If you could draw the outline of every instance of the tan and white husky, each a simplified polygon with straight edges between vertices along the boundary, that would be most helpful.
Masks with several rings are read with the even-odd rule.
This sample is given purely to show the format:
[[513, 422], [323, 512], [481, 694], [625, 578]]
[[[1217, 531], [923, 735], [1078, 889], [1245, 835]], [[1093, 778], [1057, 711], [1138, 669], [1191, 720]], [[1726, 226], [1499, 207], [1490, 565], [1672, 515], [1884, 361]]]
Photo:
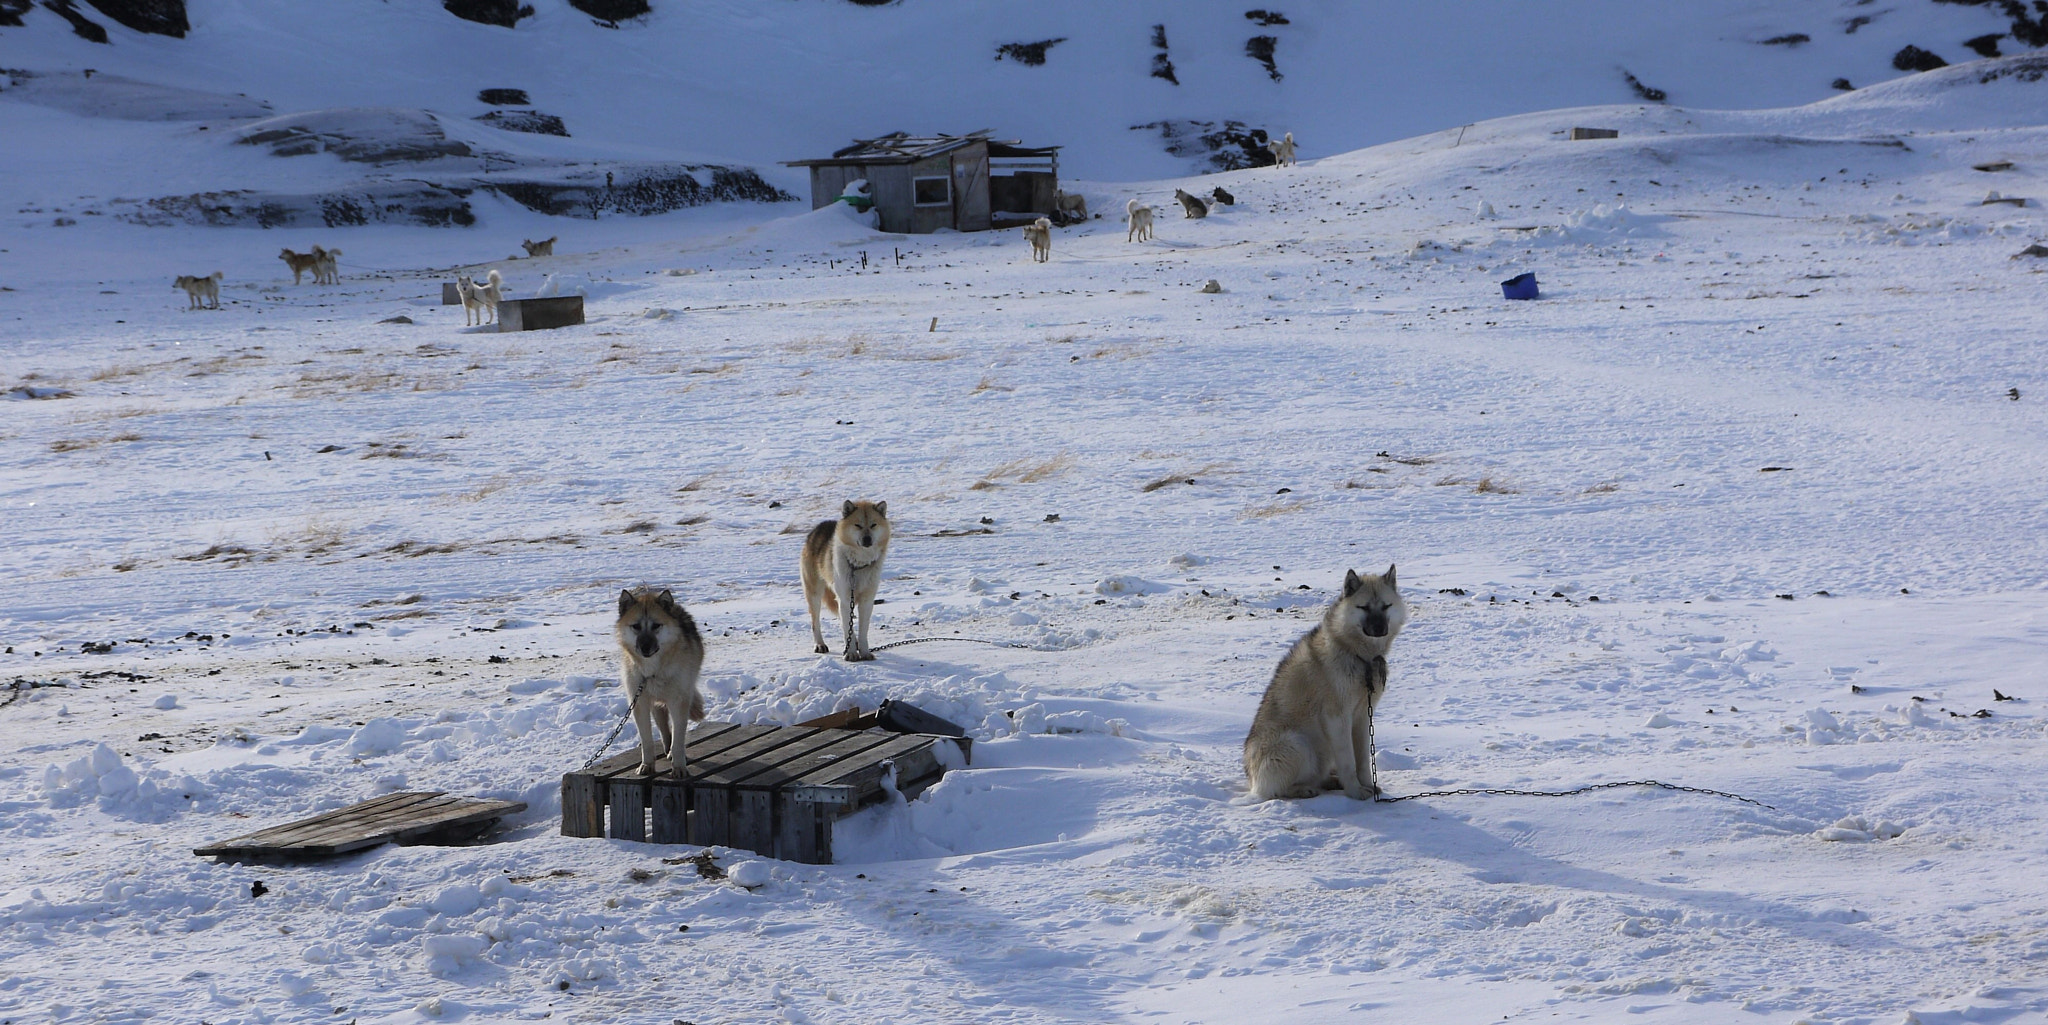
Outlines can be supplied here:
[[457, 275], [457, 290], [465, 310], [465, 325], [483, 325], [487, 316], [494, 321], [502, 292], [502, 278], [498, 270], [492, 268], [486, 281], [481, 283], [467, 275]]
[[288, 248], [282, 249], [279, 258], [287, 263], [294, 276], [294, 285], [300, 284], [304, 273], [310, 271], [315, 274], [316, 284], [320, 282], [320, 270], [321, 256], [316, 254], [300, 254]]
[[867, 661], [875, 658], [869, 647], [868, 634], [890, 533], [885, 502], [847, 501], [843, 504], [841, 519], [820, 521], [808, 534], [801, 557], [800, 572], [812, 624], [816, 653], [829, 653], [821, 628], [820, 607], [840, 614], [846, 661]]
[[1388, 683], [1386, 653], [1406, 620], [1406, 606], [1397, 589], [1395, 567], [1390, 566], [1382, 576], [1363, 577], [1348, 570], [1341, 595], [1326, 612], [1321, 623], [1299, 639], [1280, 662], [1260, 704], [1244, 745], [1244, 763], [1252, 795], [1259, 800], [1312, 797], [1327, 789], [1340, 789], [1356, 800], [1370, 800], [1378, 793], [1369, 740], [1372, 714]]
[[[640, 738], [641, 773], [654, 775], [658, 758], [666, 755], [677, 778], [687, 776], [686, 733], [687, 721], [704, 719], [703, 701], [697, 686], [704, 658], [704, 646], [695, 621], [667, 589], [638, 588], [621, 591], [615, 632], [621, 648], [622, 677]], [[657, 724], [661, 737], [658, 747], [654, 739]]]
[[173, 286], [187, 291], [189, 304], [188, 309], [209, 308], [219, 310], [219, 287], [224, 276], [222, 272], [217, 271], [207, 276], [177, 276]]

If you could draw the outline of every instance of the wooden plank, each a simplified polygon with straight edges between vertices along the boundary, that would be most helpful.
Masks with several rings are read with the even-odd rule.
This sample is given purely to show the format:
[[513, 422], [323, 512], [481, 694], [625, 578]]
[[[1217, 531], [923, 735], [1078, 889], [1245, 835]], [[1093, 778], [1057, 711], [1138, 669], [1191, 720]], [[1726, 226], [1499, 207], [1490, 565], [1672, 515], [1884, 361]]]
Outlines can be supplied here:
[[477, 823], [500, 818], [514, 810], [524, 810], [525, 804], [515, 802], [477, 802], [458, 799], [449, 799], [400, 822], [382, 823], [374, 835], [341, 836], [304, 841], [287, 849], [291, 853], [318, 855], [343, 853], [386, 842], [403, 842], [408, 839], [469, 823]]
[[647, 787], [643, 778], [619, 778], [608, 782], [609, 826], [608, 834], [611, 838], [643, 842], [646, 840], [646, 819]]
[[[912, 735], [892, 737], [890, 743], [866, 753], [860, 764], [852, 766], [827, 766], [801, 779], [797, 783], [812, 783], [849, 788], [854, 792], [856, 805], [869, 802], [881, 794], [880, 781], [888, 765], [907, 760], [915, 760], [920, 753], [934, 765], [937, 758], [929, 751], [934, 738]], [[899, 765], [898, 778], [921, 775], [921, 772], [905, 772]]]
[[733, 803], [734, 818], [729, 827], [727, 844], [732, 847], [751, 851], [769, 857], [775, 857], [776, 831], [774, 817], [776, 795], [768, 790], [737, 790]]
[[364, 821], [384, 808], [417, 803], [437, 797], [443, 792], [401, 792], [233, 838], [212, 846], [276, 846], [287, 844], [300, 837], [324, 830], [334, 823]]
[[335, 811], [195, 849], [202, 856], [246, 855], [315, 856], [338, 854], [365, 847], [503, 817], [526, 807], [523, 803], [447, 797], [440, 792], [400, 792]]
[[822, 732], [814, 729], [791, 727], [770, 727], [753, 739], [699, 762], [693, 759], [690, 783], [697, 788], [727, 786], [774, 762], [769, 758], [776, 749], [805, 740]]
[[[702, 744], [710, 750], [731, 744], [726, 739], [736, 731], [765, 731], [773, 727], [743, 726], [736, 724], [707, 722], [699, 724], [687, 734], [687, 752], [693, 759]], [[607, 758], [585, 770], [578, 770], [578, 774], [591, 775], [601, 779], [636, 771], [639, 764], [639, 752], [637, 742], [633, 747]], [[662, 763], [658, 759], [657, 768]]]
[[775, 794], [776, 825], [775, 856], [784, 860], [810, 864], [830, 863], [829, 831], [831, 818], [828, 808], [808, 802], [798, 801], [786, 794]]
[[864, 757], [866, 752], [882, 747], [897, 739], [894, 735], [883, 733], [849, 732], [832, 731], [840, 735], [827, 738], [829, 742], [794, 755], [744, 781], [743, 785], [749, 787], [777, 788], [798, 780], [812, 773], [849, 759]]
[[444, 808], [460, 804], [460, 799], [439, 795], [415, 802], [391, 805], [363, 817], [329, 823], [295, 837], [287, 843], [272, 845], [313, 848], [337, 841], [346, 841], [368, 836], [380, 835], [403, 828], [416, 815], [430, 815]]
[[795, 761], [801, 761], [820, 750], [840, 744], [848, 737], [864, 737], [872, 735], [838, 730], [820, 729], [808, 736], [748, 759], [745, 763], [733, 765], [708, 778], [713, 784], [722, 783], [747, 789], [774, 789], [785, 776], [777, 775], [782, 766]]
[[653, 823], [651, 837], [653, 843], [674, 844], [687, 843], [687, 819], [690, 790], [685, 786], [676, 782], [655, 785], [652, 789]]
[[729, 788], [692, 788], [693, 814], [688, 825], [688, 843], [702, 846], [725, 845], [729, 836], [730, 808], [733, 792]]
[[603, 835], [603, 811], [606, 795], [596, 777], [582, 773], [570, 773], [563, 776], [561, 795], [562, 811], [561, 835], [577, 837], [598, 837]]

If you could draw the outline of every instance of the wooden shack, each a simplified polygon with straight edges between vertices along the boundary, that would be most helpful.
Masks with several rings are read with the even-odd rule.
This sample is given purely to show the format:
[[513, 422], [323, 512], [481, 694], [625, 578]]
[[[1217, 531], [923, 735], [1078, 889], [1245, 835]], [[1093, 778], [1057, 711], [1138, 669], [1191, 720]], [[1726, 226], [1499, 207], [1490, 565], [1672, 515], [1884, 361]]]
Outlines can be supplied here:
[[850, 182], [866, 179], [882, 231], [916, 234], [946, 229], [974, 231], [1015, 226], [1055, 212], [1054, 195], [1058, 186], [1058, 146], [1028, 147], [1015, 140], [992, 140], [986, 130], [960, 135], [913, 136], [902, 132], [856, 142], [826, 158], [785, 162], [785, 166], [809, 168], [814, 210], [838, 200]]

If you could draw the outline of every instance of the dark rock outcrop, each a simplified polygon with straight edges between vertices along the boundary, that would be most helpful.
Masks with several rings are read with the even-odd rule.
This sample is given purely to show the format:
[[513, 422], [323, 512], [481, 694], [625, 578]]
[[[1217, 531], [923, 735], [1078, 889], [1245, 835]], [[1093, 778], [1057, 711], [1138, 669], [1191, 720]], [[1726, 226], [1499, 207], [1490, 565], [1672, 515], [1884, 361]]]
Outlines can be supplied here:
[[565, 137], [569, 136], [562, 117], [531, 110], [499, 110], [480, 115], [475, 120], [501, 130], [533, 134], [541, 134]]
[[90, 5], [121, 25], [138, 32], [183, 38], [190, 29], [184, 0], [86, 0]]
[[526, 106], [531, 102], [528, 94], [524, 89], [508, 88], [485, 88], [478, 93], [478, 100], [487, 104], [501, 106]]
[[1266, 147], [1269, 137], [1264, 129], [1251, 128], [1239, 121], [1228, 120], [1221, 123], [1196, 120], [1167, 120], [1132, 126], [1132, 131], [1157, 131], [1164, 143], [1164, 147], [1170, 155], [1198, 160], [1210, 171], [1223, 171], [1273, 165], [1275, 157]]
[[651, 8], [647, 0], [568, 0], [572, 7], [611, 27], [616, 27], [617, 22], [648, 14]]
[[514, 27], [519, 20], [534, 15], [535, 9], [529, 4], [523, 5], [514, 0], [443, 0], [444, 9], [458, 17], [474, 22], [510, 28]]
[[109, 42], [108, 35], [104, 27], [88, 18], [77, 10], [73, 0], [44, 0], [44, 6], [69, 22], [75, 34], [89, 41], [104, 44]]
[[1896, 53], [1891, 62], [1895, 69], [1902, 71], [1925, 72], [1947, 66], [1947, 62], [1936, 54], [1913, 45], [1907, 45]]

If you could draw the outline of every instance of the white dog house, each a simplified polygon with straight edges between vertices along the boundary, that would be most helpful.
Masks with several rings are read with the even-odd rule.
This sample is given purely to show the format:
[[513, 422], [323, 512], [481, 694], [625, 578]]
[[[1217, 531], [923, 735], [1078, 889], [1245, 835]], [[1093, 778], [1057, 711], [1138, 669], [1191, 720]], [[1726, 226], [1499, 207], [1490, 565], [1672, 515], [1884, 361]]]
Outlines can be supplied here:
[[854, 143], [827, 158], [784, 162], [785, 166], [809, 168], [814, 210], [838, 200], [849, 182], [866, 179], [883, 231], [926, 234], [944, 228], [971, 231], [1014, 226], [1054, 213], [1058, 147], [1026, 147], [1018, 141], [991, 140], [984, 130], [962, 135], [913, 136], [902, 132]]

